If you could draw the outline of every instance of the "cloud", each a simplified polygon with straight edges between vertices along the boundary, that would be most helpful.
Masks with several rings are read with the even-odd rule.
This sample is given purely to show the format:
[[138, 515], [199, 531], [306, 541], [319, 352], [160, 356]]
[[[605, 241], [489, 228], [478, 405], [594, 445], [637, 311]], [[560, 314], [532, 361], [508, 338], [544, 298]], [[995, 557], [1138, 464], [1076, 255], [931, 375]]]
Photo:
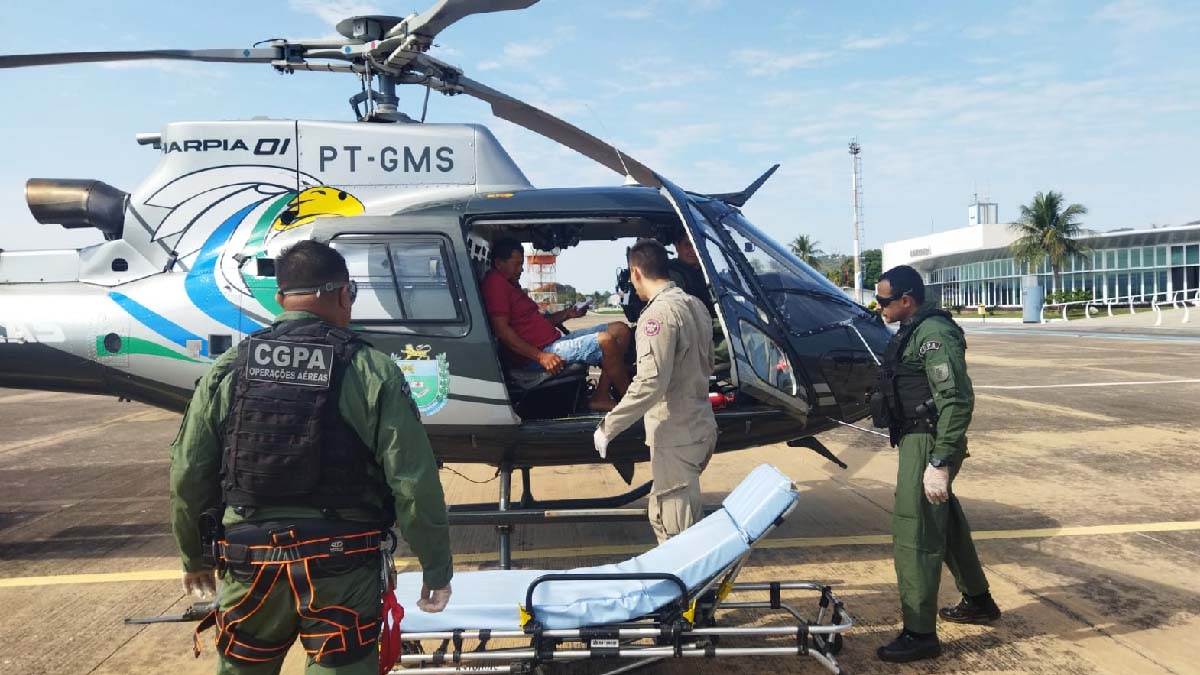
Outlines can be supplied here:
[[873, 50], [906, 43], [908, 39], [907, 35], [897, 34], [869, 37], [861, 37], [857, 36], [848, 38], [842, 43], [842, 49], [847, 50]]
[[480, 62], [477, 66], [478, 70], [485, 71], [506, 68], [522, 68], [527, 67], [560, 45], [570, 40], [574, 35], [574, 28], [570, 26], [563, 26], [558, 28], [548, 37], [538, 40], [529, 40], [521, 42], [510, 42], [504, 45], [498, 57]]
[[332, 27], [342, 20], [353, 16], [370, 15], [378, 15], [383, 13], [376, 4], [357, 0], [289, 0], [289, 6], [294, 11], [313, 15]]
[[1174, 23], [1176, 18], [1155, 3], [1145, 0], [1118, 0], [1104, 6], [1092, 15], [1092, 20], [1116, 23], [1122, 28], [1138, 32], [1147, 32], [1166, 27]]
[[997, 17], [982, 17], [975, 20], [965, 29], [965, 36], [978, 40], [991, 40], [1001, 37], [1019, 38], [1028, 36], [1039, 31], [1054, 30], [1050, 27], [1066, 18], [1062, 5], [1054, 0], [1029, 0], [1012, 8], [1007, 14]]
[[653, 18], [656, 14], [656, 4], [651, 1], [641, 5], [612, 10], [605, 14], [609, 18], [627, 20], [645, 20]]
[[633, 108], [636, 112], [663, 115], [681, 115], [686, 114], [690, 111], [691, 107], [686, 101], [675, 99], [658, 100], [646, 101], [635, 104]]
[[725, 5], [725, 0], [644, 0], [638, 4], [611, 10], [605, 14], [608, 18], [641, 21], [653, 19], [659, 16], [661, 6], [664, 2], [672, 6], [667, 8], [667, 14], [672, 15], [676, 14], [680, 8], [691, 14], [712, 12], [721, 8]]
[[732, 53], [732, 59], [736, 64], [747, 67], [747, 71], [751, 76], [760, 77], [780, 75], [797, 69], [814, 67], [827, 62], [834, 56], [834, 52], [823, 50], [809, 50], [791, 53], [785, 53], [762, 49], [740, 49]]

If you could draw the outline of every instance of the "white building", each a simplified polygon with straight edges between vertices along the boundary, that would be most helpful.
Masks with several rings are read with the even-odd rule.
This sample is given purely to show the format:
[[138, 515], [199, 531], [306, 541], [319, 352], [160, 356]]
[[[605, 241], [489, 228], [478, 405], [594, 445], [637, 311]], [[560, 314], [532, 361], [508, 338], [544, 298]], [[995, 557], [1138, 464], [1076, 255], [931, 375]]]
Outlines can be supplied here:
[[1200, 222], [1174, 227], [1099, 233], [1081, 240], [1089, 253], [1067, 262], [1056, 276], [1046, 260], [1030, 267], [1013, 259], [1009, 246], [1019, 237], [1009, 224], [985, 222], [995, 215], [994, 205], [972, 203], [968, 221], [986, 221], [960, 228], [884, 244], [882, 251], [883, 270], [907, 263], [917, 269], [925, 279], [928, 297], [947, 307], [979, 305], [1011, 307], [1021, 306], [1023, 278], [1032, 274], [1048, 299], [1058, 290], [1085, 293], [1093, 299], [1117, 303], [1192, 298], [1200, 291]]

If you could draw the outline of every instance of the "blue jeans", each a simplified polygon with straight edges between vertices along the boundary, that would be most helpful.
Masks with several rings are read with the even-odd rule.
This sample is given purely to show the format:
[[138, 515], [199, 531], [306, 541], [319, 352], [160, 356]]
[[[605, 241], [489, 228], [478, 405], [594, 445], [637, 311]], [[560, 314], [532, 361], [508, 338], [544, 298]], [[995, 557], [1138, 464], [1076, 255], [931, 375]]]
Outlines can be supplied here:
[[[543, 348], [543, 351], [557, 355], [567, 363], [583, 363], [593, 366], [600, 366], [603, 356], [599, 343], [599, 333], [607, 331], [607, 324], [600, 324], [592, 327], [575, 331], [562, 337]], [[529, 370], [539, 370], [543, 367], [537, 361], [531, 361], [523, 367]]]

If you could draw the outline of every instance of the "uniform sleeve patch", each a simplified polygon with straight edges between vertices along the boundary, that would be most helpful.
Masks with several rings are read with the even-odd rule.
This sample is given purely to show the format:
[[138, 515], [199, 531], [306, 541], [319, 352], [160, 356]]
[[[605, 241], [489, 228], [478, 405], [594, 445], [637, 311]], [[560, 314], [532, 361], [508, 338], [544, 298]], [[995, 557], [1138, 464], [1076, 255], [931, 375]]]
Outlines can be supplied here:
[[942, 345], [941, 342], [934, 340], [929, 340], [922, 344], [919, 350], [920, 356], [924, 356], [927, 352], [940, 350]]
[[932, 372], [935, 383], [946, 383], [950, 378], [951, 373], [949, 364], [945, 363], [942, 363], [934, 365]]
[[651, 337], [658, 335], [661, 329], [661, 325], [657, 320], [649, 319], [643, 324], [643, 332], [646, 336]]

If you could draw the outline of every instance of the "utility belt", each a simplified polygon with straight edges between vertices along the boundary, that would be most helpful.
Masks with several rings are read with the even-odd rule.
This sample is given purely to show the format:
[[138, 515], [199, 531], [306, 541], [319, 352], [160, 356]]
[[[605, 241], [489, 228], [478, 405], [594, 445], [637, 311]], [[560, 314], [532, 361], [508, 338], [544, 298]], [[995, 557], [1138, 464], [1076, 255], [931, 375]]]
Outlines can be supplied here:
[[227, 658], [246, 663], [258, 663], [283, 656], [297, 636], [293, 634], [280, 641], [263, 640], [240, 628], [240, 624], [256, 612], [280, 582], [295, 596], [294, 604], [300, 617], [328, 625], [336, 630], [311, 635], [300, 632], [299, 637], [307, 653], [321, 665], [335, 667], [356, 661], [375, 647], [380, 628], [378, 616], [364, 616], [341, 606], [314, 607], [314, 579], [341, 575], [370, 564], [381, 566], [389, 556], [382, 544], [389, 539], [395, 544], [391, 533], [376, 529], [370, 524], [339, 520], [295, 520], [238, 523], [223, 532], [216, 514], [208, 511], [202, 519], [201, 528], [206, 560], [212, 559], [217, 569], [250, 586], [244, 598], [228, 609], [217, 608], [200, 622], [195, 631], [194, 653], [200, 655], [200, 633], [215, 625], [217, 649]]
[[235, 577], [243, 581], [257, 573], [257, 568], [263, 565], [284, 564], [307, 562], [310, 576], [317, 578], [339, 575], [376, 561], [383, 538], [381, 531], [372, 529], [366, 524], [343, 521], [304, 521], [244, 523], [228, 527], [224, 539], [215, 542], [215, 553], [220, 565]]
[[902, 419], [896, 419], [893, 415], [889, 404], [884, 394], [876, 390], [870, 396], [868, 401], [874, 426], [888, 429], [892, 447], [897, 446], [902, 438], [907, 435], [917, 433], [936, 434], [937, 416], [936, 408], [932, 398], [917, 406], [911, 416], [907, 415]]

